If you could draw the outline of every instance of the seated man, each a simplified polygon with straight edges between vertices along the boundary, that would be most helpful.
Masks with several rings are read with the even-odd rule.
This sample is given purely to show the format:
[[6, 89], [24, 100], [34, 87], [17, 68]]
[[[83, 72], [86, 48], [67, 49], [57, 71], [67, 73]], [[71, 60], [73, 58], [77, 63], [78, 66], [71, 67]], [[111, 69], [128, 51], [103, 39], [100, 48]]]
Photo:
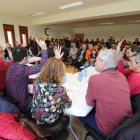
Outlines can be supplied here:
[[93, 110], [85, 117], [80, 117], [80, 119], [83, 124], [87, 123], [88, 124], [92, 127], [98, 132], [102, 135], [106, 137], [112, 133], [125, 119], [132, 116], [132, 113], [130, 101], [130, 92], [129, 87], [125, 78], [123, 74], [122, 74], [116, 70], [116, 67], [119, 61], [119, 53], [115, 50], [109, 50], [105, 49], [100, 51], [98, 56], [96, 60], [96, 70], [101, 74], [94, 75], [90, 77], [86, 96], [86, 101], [89, 106], [94, 107], [95, 105], [96, 111], [95, 113]]
[[3, 60], [4, 58], [5, 53], [4, 52], [2, 46], [0, 46], [0, 96], [2, 96], [3, 95], [6, 88], [6, 76], [9, 65], [12, 64], [13, 60], [9, 61], [5, 61]]
[[[90, 44], [88, 46], [89, 48], [86, 53], [85, 59], [87, 60], [84, 65], [84, 68], [86, 68], [90, 66], [94, 66], [95, 61], [98, 54], [98, 50], [94, 47], [92, 46], [94, 45]], [[91, 58], [91, 55], [90, 57], [91, 53], [94, 53], [95, 57], [93, 59], [93, 54]], [[92, 51], [95, 50], [94, 52]]]
[[68, 55], [68, 51], [66, 47], [65, 48], [65, 43], [63, 42], [60, 43], [61, 51], [61, 55], [63, 52], [63, 55], [61, 59], [63, 61], [67, 59]]
[[6, 80], [7, 90], [7, 97], [14, 101], [18, 102], [18, 107], [22, 113], [24, 112], [28, 112], [31, 108], [32, 102], [32, 98], [28, 93], [28, 79], [29, 75], [31, 75], [40, 72], [41, 69], [45, 63], [48, 57], [47, 54], [46, 46], [45, 42], [42, 41], [37, 43], [42, 47], [42, 56], [40, 64], [35, 66], [29, 66], [25, 65], [28, 63], [28, 58], [27, 49], [23, 47], [19, 47], [21, 46], [14, 48], [14, 49], [12, 53], [14, 62], [11, 64], [7, 72]]
[[50, 43], [48, 49], [48, 58], [53, 57], [55, 56], [54, 49], [52, 43]]
[[13, 47], [12, 49], [11, 44], [7, 43], [6, 45], [5, 54], [5, 60], [7, 57], [10, 61], [11, 60], [13, 56], [12, 57], [12, 53]]
[[74, 61], [74, 65], [79, 71], [80, 69], [80, 67], [84, 65], [82, 64], [84, 64], [86, 60], [85, 61], [86, 49], [86, 44], [83, 44], [82, 47], [82, 49], [79, 49], [78, 53], [77, 51], [77, 58], [75, 62]]

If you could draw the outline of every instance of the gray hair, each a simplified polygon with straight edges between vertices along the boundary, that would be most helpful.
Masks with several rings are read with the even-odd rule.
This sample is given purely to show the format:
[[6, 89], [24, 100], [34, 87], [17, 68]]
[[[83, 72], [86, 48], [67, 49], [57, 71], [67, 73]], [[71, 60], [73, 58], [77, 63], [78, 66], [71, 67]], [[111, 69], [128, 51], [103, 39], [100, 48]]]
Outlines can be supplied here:
[[140, 63], [140, 53], [135, 53], [137, 54], [134, 54], [130, 57], [135, 57], [134, 61], [137, 63]]
[[12, 44], [9, 43], [6, 44], [6, 48], [9, 47], [7, 46]]
[[118, 51], [110, 49], [103, 49], [101, 50], [100, 51], [98, 57], [100, 62], [101, 61], [105, 61], [107, 68], [116, 68], [118, 63], [120, 59], [120, 55]]

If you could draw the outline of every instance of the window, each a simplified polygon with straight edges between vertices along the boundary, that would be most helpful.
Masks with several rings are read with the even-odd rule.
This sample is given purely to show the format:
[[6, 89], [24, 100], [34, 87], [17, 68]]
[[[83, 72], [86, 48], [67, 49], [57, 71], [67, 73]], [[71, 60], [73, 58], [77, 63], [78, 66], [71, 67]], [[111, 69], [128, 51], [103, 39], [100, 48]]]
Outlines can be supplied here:
[[13, 25], [3, 24], [4, 33], [5, 37], [5, 42], [7, 43], [9, 43], [13, 46], [11, 47], [15, 47], [15, 37], [14, 26]]
[[21, 44], [24, 43], [27, 45], [28, 45], [28, 28], [25, 26], [19, 26], [20, 40]]

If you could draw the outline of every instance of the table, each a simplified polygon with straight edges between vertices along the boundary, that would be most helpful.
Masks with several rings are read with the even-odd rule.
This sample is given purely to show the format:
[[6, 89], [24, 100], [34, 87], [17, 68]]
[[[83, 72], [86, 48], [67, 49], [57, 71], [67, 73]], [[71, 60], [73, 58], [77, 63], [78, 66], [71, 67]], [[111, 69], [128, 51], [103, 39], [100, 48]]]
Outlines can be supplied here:
[[[88, 67], [87, 70], [87, 77], [83, 77], [83, 80], [82, 81], [78, 81], [78, 73], [74, 74], [71, 75], [66, 78], [66, 84], [69, 84], [79, 88], [79, 90], [73, 94], [70, 98], [72, 100], [72, 104], [71, 108], [65, 109], [64, 108], [64, 113], [70, 115], [70, 122], [69, 127], [72, 133], [76, 139], [77, 140], [78, 140], [77, 136], [75, 134], [72, 129], [71, 124], [72, 115], [80, 117], [84, 117], [85, 116], [91, 111], [93, 107], [88, 106], [86, 102], [85, 97], [88, 85], [88, 80], [91, 75], [100, 74], [93, 68], [95, 67]], [[28, 86], [28, 90], [32, 93], [33, 87], [33, 85], [31, 84]]]
[[32, 57], [28, 59], [28, 63], [33, 63], [41, 60], [41, 57]]

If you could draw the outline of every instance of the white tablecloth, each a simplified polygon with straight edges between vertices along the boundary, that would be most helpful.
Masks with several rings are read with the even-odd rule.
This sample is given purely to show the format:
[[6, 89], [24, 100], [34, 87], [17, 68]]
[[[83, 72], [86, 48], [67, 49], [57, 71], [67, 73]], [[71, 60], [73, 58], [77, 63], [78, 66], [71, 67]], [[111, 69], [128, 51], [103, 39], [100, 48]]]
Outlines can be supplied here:
[[28, 59], [28, 63], [33, 63], [41, 60], [41, 57], [32, 57]]
[[[68, 84], [79, 88], [79, 90], [70, 97], [72, 101], [72, 105], [71, 108], [67, 109], [64, 109], [64, 113], [76, 116], [83, 116], [83, 117], [87, 115], [92, 109], [93, 107], [88, 106], [86, 103], [85, 97], [88, 85], [88, 78], [92, 75], [98, 74], [98, 73], [95, 69], [94, 71], [94, 67], [90, 67], [88, 68], [87, 69], [87, 77], [84, 77], [83, 75], [83, 79], [80, 83], [80, 81], [78, 81], [78, 73], [71, 75], [67, 76], [66, 80], [66, 84]], [[29, 84], [28, 87], [29, 92], [32, 93], [33, 87], [33, 85], [31, 84]]]

